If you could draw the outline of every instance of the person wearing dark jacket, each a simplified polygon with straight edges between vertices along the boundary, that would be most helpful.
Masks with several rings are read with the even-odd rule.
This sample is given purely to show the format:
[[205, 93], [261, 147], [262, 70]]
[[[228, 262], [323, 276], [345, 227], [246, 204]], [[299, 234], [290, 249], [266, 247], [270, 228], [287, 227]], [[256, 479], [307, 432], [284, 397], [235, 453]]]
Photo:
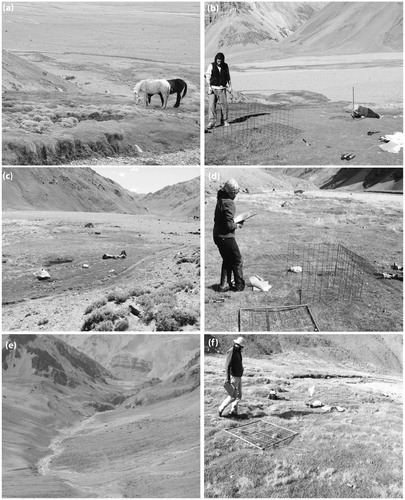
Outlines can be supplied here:
[[[243, 291], [245, 287], [245, 282], [243, 276], [243, 264], [241, 254], [235, 238], [235, 230], [242, 227], [243, 223], [235, 223], [235, 206], [234, 199], [239, 191], [239, 187], [235, 179], [230, 179], [225, 184], [218, 192], [214, 220], [213, 238], [222, 258], [221, 276], [220, 283], [217, 289], [219, 292], [234, 291]], [[234, 283], [232, 283], [232, 272], [234, 279]]]
[[221, 110], [221, 121], [224, 126], [229, 126], [228, 117], [228, 113], [227, 90], [231, 92], [232, 91], [231, 80], [228, 66], [225, 62], [225, 57], [223, 53], [219, 52], [215, 57], [214, 61], [208, 66], [206, 77], [208, 83], [209, 107], [208, 113], [209, 115], [209, 123], [206, 129], [211, 129], [215, 127], [217, 119], [217, 104], [218, 102]]
[[238, 415], [238, 405], [242, 398], [242, 377], [244, 370], [242, 360], [242, 350], [244, 347], [245, 341], [243, 337], [239, 337], [234, 341], [234, 345], [227, 352], [225, 367], [226, 380], [224, 386], [230, 395], [223, 401], [219, 408], [218, 413], [220, 417], [227, 406], [231, 403], [231, 411], [230, 415]]

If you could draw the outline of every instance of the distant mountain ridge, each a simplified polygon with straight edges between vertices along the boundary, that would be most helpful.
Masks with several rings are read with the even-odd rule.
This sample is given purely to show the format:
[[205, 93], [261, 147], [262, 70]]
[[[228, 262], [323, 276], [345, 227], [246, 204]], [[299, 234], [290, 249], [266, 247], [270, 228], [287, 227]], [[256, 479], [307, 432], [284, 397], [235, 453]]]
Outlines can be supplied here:
[[218, 12], [206, 15], [206, 54], [214, 54], [220, 49], [233, 56], [245, 47], [267, 47], [272, 53], [279, 52], [289, 56], [303, 54], [347, 54], [381, 52], [403, 52], [403, 11], [401, 2], [227, 2], [223, 2]]
[[[324, 335], [313, 334], [309, 335], [257, 335], [245, 334], [246, 346], [244, 353], [245, 357], [258, 358], [267, 358], [289, 352], [302, 353], [306, 355], [310, 355], [314, 358], [333, 363], [340, 363], [359, 370], [369, 370], [384, 373], [402, 374], [403, 368], [403, 340], [402, 335], [386, 335], [368, 334], [344, 335], [340, 334]], [[232, 336], [218, 335], [219, 347], [215, 351], [223, 354], [232, 344]], [[208, 345], [209, 337], [205, 337], [205, 348], [206, 352], [214, 351]]]
[[114, 377], [107, 369], [75, 348], [69, 345], [54, 335], [37, 335], [28, 334], [24, 335], [9, 335], [8, 340], [15, 343], [15, 349], [2, 348], [2, 369], [9, 374], [18, 374], [23, 377], [32, 375], [51, 380], [56, 384], [73, 388], [83, 384], [88, 385], [95, 381], [107, 384], [105, 379]]
[[193, 337], [173, 334], [167, 335], [156, 335], [140, 334], [134, 335], [116, 334], [111, 335], [107, 334], [102, 335], [96, 334], [92, 335], [84, 334], [80, 335], [68, 334], [60, 334], [63, 340], [91, 358], [96, 360], [119, 378], [130, 380], [149, 380], [155, 378], [164, 380], [176, 375], [193, 357], [198, 344]]
[[141, 198], [141, 202], [147, 206], [149, 211], [161, 214], [172, 214], [182, 216], [199, 216], [200, 208], [200, 179], [197, 177], [188, 181], [181, 182], [171, 186], [167, 186], [153, 193], [150, 193]]
[[341, 168], [329, 167], [327, 168], [294, 168], [284, 169], [276, 168], [275, 170], [280, 171], [286, 175], [312, 182], [321, 189], [333, 189], [357, 191], [403, 191], [403, 168]]
[[99, 174], [90, 168], [64, 167], [48, 167], [34, 168], [28, 167], [10, 168], [6, 171], [12, 174], [12, 181], [3, 181], [2, 192], [2, 211], [13, 210], [22, 210], [88, 212], [118, 213], [129, 214], [141, 214], [151, 212], [168, 215], [179, 216], [191, 216], [199, 214], [199, 178], [167, 186], [157, 192], [142, 196], [124, 188], [116, 182]]
[[218, 11], [206, 16], [206, 53], [213, 53], [218, 49], [227, 47], [244, 46], [264, 42], [277, 43], [294, 33], [298, 28], [326, 4], [319, 2], [222, 2]]
[[253, 174], [251, 169], [237, 168], [216, 169], [221, 181], [206, 179], [205, 194], [215, 195], [221, 185], [231, 178], [236, 179], [242, 192], [252, 194], [275, 190], [285, 191], [296, 190], [312, 191], [320, 189], [326, 189], [347, 190], [359, 192], [368, 191], [403, 191], [403, 168], [340, 168], [336, 167], [290, 168], [273, 167], [271, 168], [256, 168]]
[[13, 168], [7, 169], [12, 175], [12, 182], [3, 182], [2, 197], [2, 204], [3, 210], [31, 210], [101, 212], [112, 213], [124, 213], [137, 214], [146, 212], [146, 208], [137, 202], [137, 198], [132, 193], [113, 181], [100, 175], [90, 168], [58, 167], [32, 168]]

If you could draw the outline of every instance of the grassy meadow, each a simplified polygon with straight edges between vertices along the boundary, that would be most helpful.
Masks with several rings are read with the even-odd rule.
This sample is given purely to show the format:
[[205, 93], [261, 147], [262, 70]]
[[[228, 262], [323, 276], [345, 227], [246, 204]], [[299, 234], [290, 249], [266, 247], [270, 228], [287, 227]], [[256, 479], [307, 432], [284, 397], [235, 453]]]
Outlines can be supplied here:
[[[321, 243], [340, 244], [367, 260], [370, 265], [364, 275], [364, 283], [361, 300], [314, 301], [309, 304], [320, 331], [402, 331], [403, 313], [403, 289], [401, 281], [382, 279], [381, 272], [392, 272], [394, 262], [402, 264], [403, 250], [402, 195], [340, 192], [322, 190], [295, 195], [292, 191], [275, 191], [259, 194], [240, 193], [235, 200], [237, 214], [253, 209], [258, 215], [246, 221], [242, 229], [237, 229], [236, 238], [244, 260], [244, 274], [247, 285], [250, 276], [258, 275], [269, 281], [273, 288], [267, 293], [255, 291], [248, 285], [243, 293], [219, 293], [215, 291], [220, 279], [221, 258], [212, 238], [213, 217], [216, 200], [211, 194], [206, 197], [206, 237], [205, 258], [206, 262], [205, 307], [206, 331], [238, 331], [238, 309], [249, 307], [265, 307], [300, 304], [301, 276], [287, 272], [288, 264], [287, 248], [289, 243], [296, 246]], [[289, 331], [287, 326], [277, 331]]]
[[[341, 363], [333, 364], [305, 354], [291, 352], [272, 355], [271, 359], [250, 359], [248, 351], [244, 357], [243, 398], [239, 408], [239, 417], [228, 417], [226, 408], [222, 418], [218, 416], [218, 406], [225, 397], [223, 367], [224, 355], [205, 355], [205, 497], [213, 498], [402, 498], [402, 381], [401, 377], [381, 375], [357, 369]], [[262, 451], [223, 431], [260, 418], [298, 433], [292, 441]], [[305, 404], [318, 399], [325, 405], [343, 407], [344, 411], [323, 412], [321, 408], [310, 408]], [[282, 400], [268, 400], [270, 389], [274, 389]], [[319, 379], [305, 378], [307, 373], [323, 376]], [[314, 395], [310, 398], [308, 390], [311, 386], [315, 386]]]

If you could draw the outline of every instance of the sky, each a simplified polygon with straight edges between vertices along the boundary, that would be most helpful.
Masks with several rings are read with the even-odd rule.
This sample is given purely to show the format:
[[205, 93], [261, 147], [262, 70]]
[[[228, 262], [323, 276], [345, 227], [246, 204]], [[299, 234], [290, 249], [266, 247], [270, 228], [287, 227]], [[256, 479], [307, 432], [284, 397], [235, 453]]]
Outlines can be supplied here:
[[116, 182], [126, 189], [139, 194], [153, 192], [157, 191], [166, 186], [189, 180], [200, 175], [200, 168], [187, 166], [185, 167], [157, 167], [153, 166], [137, 167], [92, 167], [97, 173]]

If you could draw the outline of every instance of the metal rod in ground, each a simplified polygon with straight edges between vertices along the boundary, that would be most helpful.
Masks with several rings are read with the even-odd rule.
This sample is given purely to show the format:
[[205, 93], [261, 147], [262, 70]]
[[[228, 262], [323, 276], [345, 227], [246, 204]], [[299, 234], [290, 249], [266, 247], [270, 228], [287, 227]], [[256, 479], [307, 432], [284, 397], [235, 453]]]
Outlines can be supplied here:
[[320, 330], [311, 311], [309, 306], [307, 303], [307, 309], [310, 316], [313, 322], [316, 329], [316, 331], [320, 332]]
[[263, 451], [263, 448], [251, 442], [236, 434], [228, 430], [224, 429], [224, 431], [250, 444]]

